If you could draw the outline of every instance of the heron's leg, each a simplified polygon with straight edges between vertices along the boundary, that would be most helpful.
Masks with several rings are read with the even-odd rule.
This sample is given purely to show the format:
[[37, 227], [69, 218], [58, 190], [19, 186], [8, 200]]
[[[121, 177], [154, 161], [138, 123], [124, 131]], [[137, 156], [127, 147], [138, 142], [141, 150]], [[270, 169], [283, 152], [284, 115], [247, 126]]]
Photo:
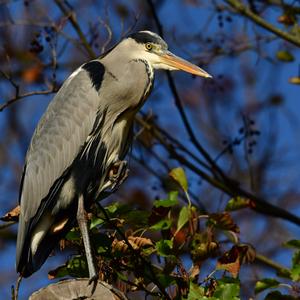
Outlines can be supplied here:
[[86, 212], [84, 206], [84, 199], [83, 195], [80, 195], [78, 200], [77, 219], [83, 240], [85, 251], [88, 267], [90, 279], [89, 283], [94, 282], [96, 282], [97, 278], [97, 275], [93, 260], [92, 251], [90, 241], [87, 224]]
[[110, 187], [111, 192], [113, 192], [120, 187], [121, 184], [127, 179], [129, 172], [127, 161], [123, 160], [122, 162], [121, 160], [114, 163], [109, 171], [109, 172], [108, 176], [110, 181], [112, 184]]

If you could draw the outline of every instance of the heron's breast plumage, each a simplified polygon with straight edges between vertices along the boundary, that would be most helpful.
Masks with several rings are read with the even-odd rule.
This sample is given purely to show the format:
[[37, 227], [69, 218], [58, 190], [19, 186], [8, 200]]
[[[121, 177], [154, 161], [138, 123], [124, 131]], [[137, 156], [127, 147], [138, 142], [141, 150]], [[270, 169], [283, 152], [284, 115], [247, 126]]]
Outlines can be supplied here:
[[129, 143], [128, 136], [130, 133], [135, 114], [143, 104], [151, 88], [153, 81], [153, 72], [150, 66], [144, 61], [132, 60], [125, 64], [113, 69], [111, 67], [107, 67], [103, 82], [99, 94], [102, 99], [105, 99], [101, 105], [106, 106], [107, 111], [104, 131], [101, 133], [105, 144], [107, 145], [107, 149], [111, 149], [112, 153], [110, 154], [109, 163], [118, 157], [120, 158], [124, 157], [127, 149], [126, 144]]

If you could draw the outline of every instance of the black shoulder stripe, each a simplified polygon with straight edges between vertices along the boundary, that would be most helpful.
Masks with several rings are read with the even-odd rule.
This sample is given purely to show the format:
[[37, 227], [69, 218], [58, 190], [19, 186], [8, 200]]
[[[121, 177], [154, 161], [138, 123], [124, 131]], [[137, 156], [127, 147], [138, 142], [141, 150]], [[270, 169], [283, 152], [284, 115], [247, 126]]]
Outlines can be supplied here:
[[93, 85], [98, 92], [100, 89], [105, 71], [105, 67], [104, 66], [101, 62], [97, 61], [90, 61], [82, 66], [82, 68], [86, 70], [89, 74], [89, 76], [91, 80]]

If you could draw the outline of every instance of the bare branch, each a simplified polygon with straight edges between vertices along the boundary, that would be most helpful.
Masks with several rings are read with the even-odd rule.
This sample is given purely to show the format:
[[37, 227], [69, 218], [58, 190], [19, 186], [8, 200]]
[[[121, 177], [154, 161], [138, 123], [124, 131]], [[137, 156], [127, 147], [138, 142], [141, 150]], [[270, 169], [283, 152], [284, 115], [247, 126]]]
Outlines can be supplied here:
[[291, 275], [291, 271], [283, 266], [275, 262], [269, 258], [261, 254], [256, 254], [256, 258], [255, 259], [257, 263], [261, 263], [277, 271], [277, 273], [281, 276], [288, 278], [290, 278]]
[[235, 11], [245, 16], [255, 22], [256, 24], [269, 31], [281, 38], [293, 44], [298, 47], [300, 47], [300, 39], [297, 37], [287, 32], [281, 30], [271, 24], [253, 12], [248, 8], [242, 4], [239, 0], [225, 0], [225, 2], [229, 4]]
[[9, 106], [18, 101], [24, 98], [37, 95], [46, 95], [51, 94], [56, 92], [56, 90], [55, 89], [52, 89], [48, 90], [34, 91], [22, 94], [15, 97], [0, 105], [0, 112], [2, 111]]
[[91, 58], [94, 58], [96, 55], [92, 48], [88, 42], [77, 21], [75, 16], [74, 12], [69, 12], [67, 8], [65, 8], [64, 4], [59, 0], [55, 0], [55, 2], [60, 9], [64, 14], [67, 18], [68, 17], [72, 25], [79, 37], [81, 42]]

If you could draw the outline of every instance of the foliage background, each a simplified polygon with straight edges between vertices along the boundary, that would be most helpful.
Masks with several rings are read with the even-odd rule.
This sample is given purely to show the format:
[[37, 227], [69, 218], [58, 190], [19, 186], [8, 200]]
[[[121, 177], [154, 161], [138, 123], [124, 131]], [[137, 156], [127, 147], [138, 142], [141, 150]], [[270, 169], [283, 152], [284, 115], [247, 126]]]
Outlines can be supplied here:
[[[149, 124], [138, 122], [136, 140], [129, 158], [131, 171], [130, 177], [119, 191], [104, 202], [104, 206], [117, 202], [128, 204], [133, 208], [151, 211], [154, 199], [165, 199], [174, 186], [168, 174], [175, 167], [183, 166], [188, 179], [189, 195], [199, 215], [223, 212], [229, 200], [234, 196], [239, 196], [246, 200], [247, 207], [231, 213], [234, 223], [238, 225], [240, 233], [234, 233], [236, 243], [250, 243], [259, 255], [253, 263], [242, 266], [239, 277], [241, 281], [241, 294], [244, 299], [251, 297], [263, 298], [268, 291], [255, 296], [254, 287], [259, 278], [276, 278], [276, 271], [292, 268], [294, 281], [277, 277], [278, 282], [289, 284], [279, 286], [280, 291], [296, 297], [299, 263], [294, 249], [283, 247], [282, 243], [298, 237], [299, 193], [300, 166], [299, 137], [299, 58], [300, 34], [298, 22], [300, 7], [299, 1], [220, 1], [183, 0], [167, 1], [99, 1], [95, 0], [77, 1], [7, 1], [0, 3], [0, 101], [0, 165], [0, 216], [17, 205], [19, 183], [25, 154], [33, 130], [56, 90], [67, 76], [82, 63], [106, 50], [129, 32], [144, 29], [158, 32], [162, 30], [171, 50], [206, 69], [214, 78], [211, 82], [181, 73], [172, 74], [172, 78], [162, 72], [156, 75], [155, 89], [138, 117]], [[10, 286], [15, 283], [17, 276], [14, 269], [16, 225], [7, 227], [4, 222], [0, 234], [0, 290], [5, 300], [11, 296]], [[48, 284], [47, 272], [66, 261], [75, 250], [70, 249], [49, 258], [41, 270], [23, 282], [19, 297], [24, 300], [36, 289]], [[216, 240], [220, 243], [219, 256], [202, 261], [199, 281], [205, 279], [215, 268], [217, 259], [234, 244], [229, 228], [216, 232]], [[180, 205], [174, 208], [172, 219], [175, 227], [180, 207], [185, 205], [186, 197], [180, 192]], [[189, 247], [182, 255], [183, 264], [187, 271], [192, 265]], [[159, 140], [153, 131], [154, 123], [170, 134]], [[159, 241], [158, 233], [149, 233], [149, 237]], [[181, 100], [188, 124], [183, 122]], [[199, 233], [208, 228], [202, 221]], [[276, 209], [259, 200], [266, 201], [280, 208]], [[222, 278], [223, 272], [217, 271], [216, 279]], [[182, 149], [171, 138], [181, 141]], [[294, 216], [286, 214], [284, 210], [292, 212]], [[269, 218], [266, 213], [276, 215]]]

